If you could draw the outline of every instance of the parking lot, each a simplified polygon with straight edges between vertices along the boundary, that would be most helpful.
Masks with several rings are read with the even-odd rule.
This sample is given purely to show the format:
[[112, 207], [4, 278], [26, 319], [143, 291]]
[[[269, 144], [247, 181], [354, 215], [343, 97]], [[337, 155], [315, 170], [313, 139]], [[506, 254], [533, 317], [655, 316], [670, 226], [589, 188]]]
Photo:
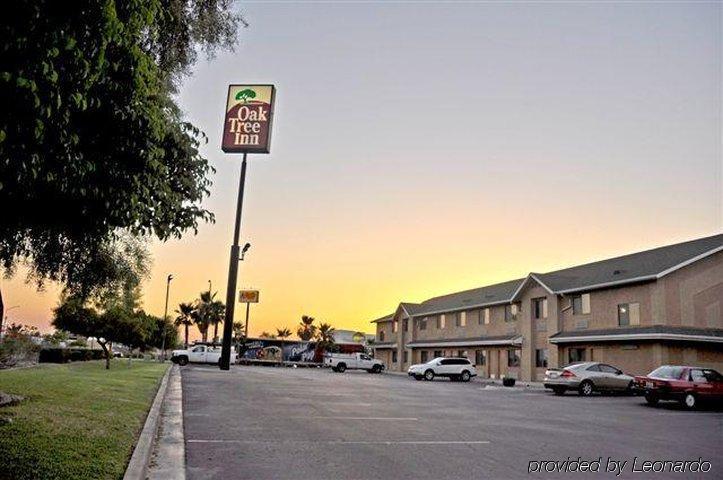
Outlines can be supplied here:
[[[674, 405], [651, 408], [640, 397], [602, 396], [583, 398], [570, 394], [560, 398], [539, 390], [484, 388], [481, 384], [443, 381], [421, 382], [393, 374], [373, 375], [358, 371], [341, 374], [324, 369], [302, 369], [234, 366], [229, 373], [210, 366], [189, 366], [182, 368], [187, 466], [188, 479], [456, 479], [559, 478], [561, 474], [528, 472], [540, 466], [529, 462], [576, 460], [601, 461], [599, 478], [722, 478], [723, 474], [723, 412], [714, 410], [687, 412]], [[701, 458], [712, 466], [708, 473], [634, 473], [633, 461], [639, 468], [643, 461], [672, 461], [695, 460]], [[609, 461], [627, 461], [620, 475], [603, 472], [614, 465]], [[574, 468], [569, 462], [555, 468]]]

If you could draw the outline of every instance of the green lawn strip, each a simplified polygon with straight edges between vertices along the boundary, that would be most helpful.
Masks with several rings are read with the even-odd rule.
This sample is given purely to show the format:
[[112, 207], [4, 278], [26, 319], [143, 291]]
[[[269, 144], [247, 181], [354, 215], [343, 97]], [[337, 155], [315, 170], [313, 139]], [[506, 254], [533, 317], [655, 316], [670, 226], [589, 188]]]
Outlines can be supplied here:
[[67, 365], [42, 365], [37, 367], [0, 372], [0, 391], [26, 396], [26, 400], [19, 405], [0, 409], [0, 417], [12, 417], [13, 423], [0, 425], [0, 479], [121, 479], [136, 439], [140, 432], [160, 381], [168, 366], [153, 362], [135, 361], [129, 366], [126, 360], [115, 360], [107, 371], [102, 361], [81, 362]]

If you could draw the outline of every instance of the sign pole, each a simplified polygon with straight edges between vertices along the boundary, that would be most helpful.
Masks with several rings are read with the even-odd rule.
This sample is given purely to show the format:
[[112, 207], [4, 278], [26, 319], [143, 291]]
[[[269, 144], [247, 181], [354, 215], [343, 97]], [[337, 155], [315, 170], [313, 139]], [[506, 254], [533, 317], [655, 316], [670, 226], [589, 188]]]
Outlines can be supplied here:
[[222, 345], [222, 352], [220, 360], [220, 370], [230, 370], [231, 345], [233, 325], [234, 312], [236, 300], [236, 290], [239, 261], [239, 241], [242, 210], [247, 162], [246, 161], [247, 154], [244, 152], [241, 170], [235, 224], [233, 242], [230, 252], [229, 275], [228, 274], [227, 292]]
[[246, 313], [245, 324], [245, 328], [244, 332], [245, 332], [244, 338], [246, 339], [248, 336], [248, 329], [249, 315], [250, 303], [247, 303], [246, 306]]

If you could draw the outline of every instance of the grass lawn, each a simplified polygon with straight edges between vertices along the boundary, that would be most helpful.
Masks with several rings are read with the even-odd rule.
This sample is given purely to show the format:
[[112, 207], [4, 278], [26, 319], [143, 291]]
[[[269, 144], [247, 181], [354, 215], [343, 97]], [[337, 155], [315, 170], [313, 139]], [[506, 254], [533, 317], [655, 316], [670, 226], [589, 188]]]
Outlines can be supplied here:
[[93, 361], [62, 365], [43, 364], [37, 367], [6, 371], [0, 371], [0, 391], [26, 396], [26, 400], [17, 406], [0, 408], [0, 417], [13, 417], [13, 423], [0, 425], [0, 479], [122, 479], [136, 439], [140, 432], [160, 381], [168, 366], [153, 362], [135, 361], [129, 366], [126, 360], [114, 360], [109, 371], [104, 370], [104, 361]]

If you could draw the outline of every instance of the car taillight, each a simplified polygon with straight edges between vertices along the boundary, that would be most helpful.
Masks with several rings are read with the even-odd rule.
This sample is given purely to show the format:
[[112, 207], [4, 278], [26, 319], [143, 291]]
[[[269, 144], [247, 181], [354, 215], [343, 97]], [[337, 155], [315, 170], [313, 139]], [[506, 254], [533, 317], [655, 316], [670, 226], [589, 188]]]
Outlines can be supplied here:
[[576, 375], [572, 372], [568, 370], [563, 370], [563, 371], [560, 376], [563, 377], [575, 377]]

